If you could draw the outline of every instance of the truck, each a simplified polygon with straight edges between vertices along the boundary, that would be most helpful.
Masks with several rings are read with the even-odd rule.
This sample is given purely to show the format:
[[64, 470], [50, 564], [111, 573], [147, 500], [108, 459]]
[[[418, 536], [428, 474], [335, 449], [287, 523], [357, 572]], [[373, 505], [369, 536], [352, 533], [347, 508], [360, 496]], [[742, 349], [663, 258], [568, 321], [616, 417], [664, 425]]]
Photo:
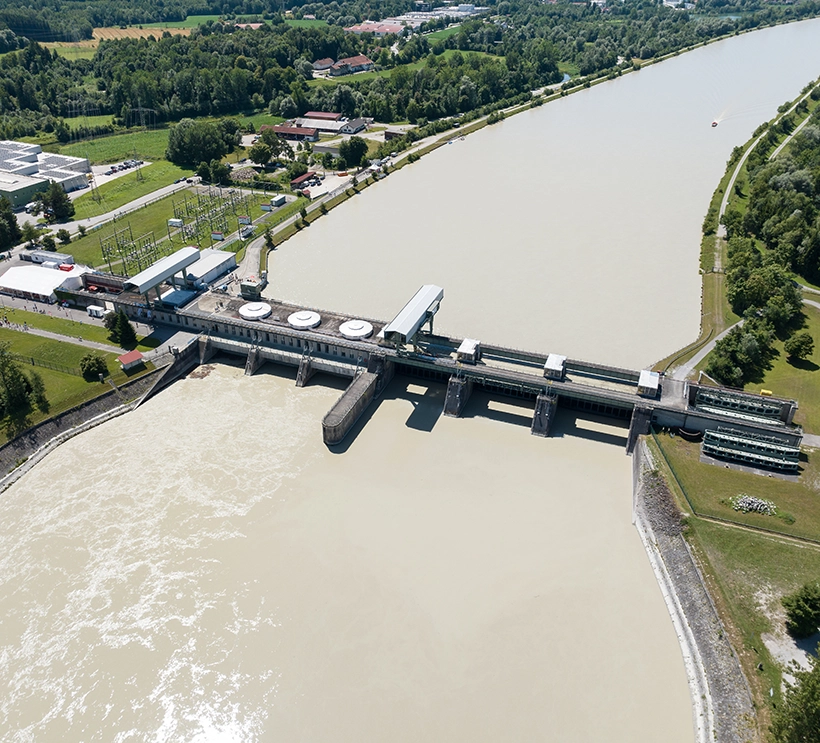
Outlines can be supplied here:
[[104, 318], [108, 311], [104, 307], [97, 305], [89, 305], [86, 309], [89, 317], [100, 319]]

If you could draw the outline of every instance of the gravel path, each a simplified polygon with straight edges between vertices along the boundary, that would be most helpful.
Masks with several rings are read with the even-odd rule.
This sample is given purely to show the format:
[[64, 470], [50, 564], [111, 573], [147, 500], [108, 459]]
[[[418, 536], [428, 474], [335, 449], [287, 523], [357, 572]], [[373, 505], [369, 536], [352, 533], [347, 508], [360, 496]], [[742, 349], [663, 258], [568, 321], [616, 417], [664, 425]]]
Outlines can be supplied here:
[[634, 461], [635, 512], [636, 522], [674, 623], [686, 665], [693, 702], [693, 712], [698, 742], [715, 741], [719, 743], [749, 743], [756, 740], [755, 715], [750, 689], [683, 535], [681, 515], [663, 478], [654, 473], [654, 464], [645, 443], [641, 441], [636, 449]]

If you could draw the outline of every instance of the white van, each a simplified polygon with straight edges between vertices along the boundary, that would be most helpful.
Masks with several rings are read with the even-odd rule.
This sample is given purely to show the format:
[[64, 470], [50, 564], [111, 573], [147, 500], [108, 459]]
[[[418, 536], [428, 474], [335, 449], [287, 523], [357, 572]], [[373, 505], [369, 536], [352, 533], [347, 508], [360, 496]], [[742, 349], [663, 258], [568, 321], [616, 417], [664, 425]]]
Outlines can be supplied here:
[[107, 310], [104, 307], [96, 305], [91, 305], [87, 307], [87, 314], [91, 317], [101, 319], [107, 314]]

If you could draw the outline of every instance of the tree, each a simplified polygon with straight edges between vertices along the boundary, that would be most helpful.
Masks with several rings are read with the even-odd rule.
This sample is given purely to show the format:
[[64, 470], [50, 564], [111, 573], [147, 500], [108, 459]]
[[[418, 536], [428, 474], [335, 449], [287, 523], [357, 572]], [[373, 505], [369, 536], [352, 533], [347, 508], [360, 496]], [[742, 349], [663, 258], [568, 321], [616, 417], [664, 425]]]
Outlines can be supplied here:
[[71, 237], [69, 232], [65, 229], [59, 229], [56, 234], [57, 238], [62, 245], [67, 245], [71, 243]]
[[34, 248], [39, 240], [40, 232], [31, 222], [25, 222], [22, 227], [21, 231], [22, 239], [28, 243], [30, 248]]
[[248, 152], [250, 158], [255, 164], [264, 165], [268, 163], [272, 156], [271, 148], [265, 143], [260, 141], [253, 145]]
[[820, 728], [820, 661], [809, 653], [810, 668], [806, 670], [792, 670], [796, 682], [787, 686], [783, 701], [773, 712], [771, 730], [775, 743], [805, 743], [818, 740]]
[[137, 344], [137, 339], [135, 331], [127, 316], [121, 308], [120, 310], [106, 314], [103, 321], [104, 325], [109, 332], [109, 338], [115, 343], [125, 348], [134, 348]]
[[209, 166], [211, 178], [211, 182], [216, 184], [225, 185], [229, 183], [231, 171], [229, 166], [219, 160], [213, 159]]
[[787, 618], [786, 625], [789, 633], [798, 638], [805, 638], [817, 632], [820, 627], [820, 585], [816, 582], [806, 584], [792, 594], [783, 597], [782, 604], [786, 610]]
[[86, 232], [86, 228], [84, 225], [80, 224], [78, 226], [78, 231], [81, 237], [85, 236]]
[[805, 359], [814, 353], [814, 342], [812, 337], [808, 332], [804, 331], [796, 334], [787, 339], [784, 345], [784, 349], [788, 356], [794, 359]]
[[105, 358], [100, 354], [92, 352], [87, 354], [80, 359], [79, 366], [84, 377], [88, 380], [97, 380], [102, 373], [103, 377], [108, 376], [108, 370]]
[[45, 385], [41, 376], [38, 372], [32, 371], [29, 376], [31, 392], [31, 400], [41, 412], [45, 413], [49, 412], [50, 405], [46, 395]]
[[2, 196], [0, 199], [0, 251], [7, 251], [22, 240], [22, 233], [15, 216], [10, 203], [6, 197]]
[[340, 157], [348, 168], [358, 167], [366, 157], [368, 149], [367, 142], [362, 138], [357, 136], [353, 136], [339, 144], [339, 153]]
[[171, 129], [165, 155], [168, 160], [179, 165], [192, 167], [203, 161], [209, 161], [221, 158], [229, 152], [231, 148], [228, 143], [225, 128], [213, 123], [188, 119], [182, 119], [176, 126]]
[[202, 181], [209, 182], [211, 179], [210, 167], [207, 161], [202, 161], [199, 165], [196, 170], [197, 175], [200, 177]]
[[270, 227], [266, 225], [264, 232], [264, 238], [266, 249], [271, 250], [275, 247], [275, 242], [270, 230]]
[[52, 252], [56, 251], [56, 242], [53, 236], [47, 233], [42, 239], [43, 247], [47, 250]]
[[14, 434], [20, 431], [27, 425], [30, 408], [29, 395], [31, 391], [31, 384], [9, 351], [10, 345], [3, 341], [0, 345], [0, 397], [3, 413], [6, 418], [5, 426], [9, 433]]
[[292, 151], [287, 143], [277, 135], [273, 128], [267, 127], [262, 130], [260, 136], [260, 141], [270, 147], [272, 159], [283, 157], [290, 159], [292, 155]]
[[52, 180], [47, 189], [41, 196], [41, 201], [43, 205], [47, 220], [50, 222], [64, 222], [74, 216], [75, 212], [75, 208], [73, 203], [69, 198], [62, 186]]

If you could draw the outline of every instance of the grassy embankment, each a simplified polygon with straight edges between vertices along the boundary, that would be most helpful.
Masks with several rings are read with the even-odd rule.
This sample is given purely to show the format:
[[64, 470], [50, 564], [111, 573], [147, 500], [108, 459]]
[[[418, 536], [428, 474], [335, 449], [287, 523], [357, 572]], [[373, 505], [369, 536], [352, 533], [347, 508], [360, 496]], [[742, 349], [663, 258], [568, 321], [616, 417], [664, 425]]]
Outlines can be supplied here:
[[[816, 506], [820, 488], [820, 461], [811, 456], [802, 463], [803, 472], [797, 483], [774, 479], [700, 462], [700, 446], [666, 434], [659, 434], [648, 442], [686, 517], [686, 536], [701, 564], [701, 568], [751, 687], [758, 711], [758, 727], [763, 732], [768, 726], [770, 705], [779, 704], [783, 670], [763, 643], [763, 634], [787, 639], [780, 599], [804, 583], [820, 577], [820, 510]], [[778, 506], [779, 517], [733, 511], [728, 499], [744, 493], [771, 500]]]
[[[31, 334], [0, 327], [0, 342], [9, 343], [11, 352], [17, 355], [23, 371], [29, 375], [33, 370], [42, 377], [50, 407], [47, 414], [34, 409], [29, 416], [29, 423], [33, 425], [112, 389], [108, 382], [88, 381], [79, 374], [79, 361], [89, 351], [78, 345], [44, 338]], [[111, 373], [110, 378], [117, 386], [154, 368], [149, 363], [143, 368], [128, 373], [122, 372], [116, 359], [120, 351], [102, 354]], [[0, 445], [8, 440], [6, 433], [0, 427]]]

